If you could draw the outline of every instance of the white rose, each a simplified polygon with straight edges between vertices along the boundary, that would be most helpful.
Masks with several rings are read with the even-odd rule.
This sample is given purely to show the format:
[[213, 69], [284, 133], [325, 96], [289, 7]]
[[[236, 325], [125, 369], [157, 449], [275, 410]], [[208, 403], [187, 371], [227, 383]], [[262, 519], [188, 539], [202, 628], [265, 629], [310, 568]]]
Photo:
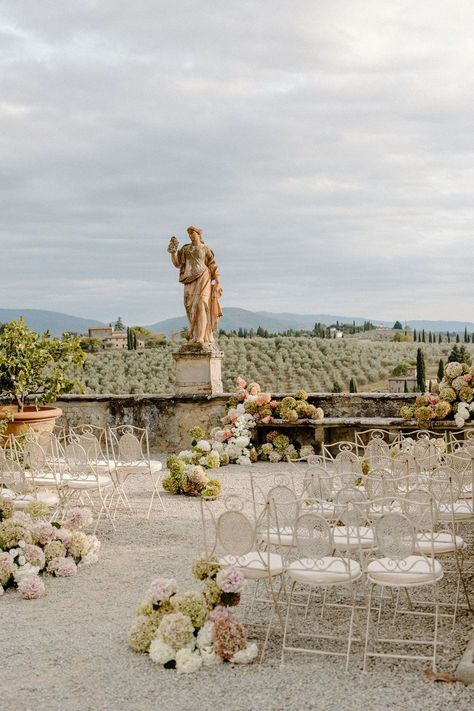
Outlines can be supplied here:
[[455, 418], [455, 423], [457, 427], [461, 427], [460, 428], [464, 426], [464, 419], [461, 415], [457, 414], [456, 413], [454, 420]]
[[214, 442], [212, 443], [213, 451], [217, 451], [215, 452], [220, 453], [224, 450], [224, 443], [220, 442]]
[[208, 457], [204, 456], [199, 459], [199, 464], [204, 467], [207, 466], [207, 458]]
[[232, 663], [241, 664], [247, 664], [253, 661], [257, 657], [258, 653], [258, 649], [256, 643], [250, 643], [246, 648], [235, 653], [230, 660]]
[[213, 642], [213, 637], [214, 623], [208, 619], [201, 628], [198, 633], [196, 640], [196, 644], [199, 649], [212, 646]]
[[0, 583], [0, 595], [1, 597], [4, 593], [4, 589], [2, 585]]
[[153, 640], [150, 646], [149, 651], [149, 656], [155, 663], [163, 665], [174, 659], [175, 659], [175, 650], [170, 646], [158, 638]]
[[247, 447], [250, 441], [248, 437], [243, 436], [239, 436], [236, 440], [236, 446], [243, 448]]
[[193, 652], [189, 649], [183, 648], [176, 652], [176, 671], [179, 673], [192, 673], [197, 671], [202, 667], [203, 662], [199, 651]]
[[24, 540], [20, 540], [19, 542], [18, 540], [18, 547], [21, 548], [25, 548], [26, 546], [26, 542]]
[[18, 556], [17, 564], [20, 566], [24, 566], [26, 562], [26, 559], [24, 555], [19, 555], [21, 556]]
[[221, 663], [223, 663], [223, 659], [216, 653], [213, 646], [205, 647], [200, 649], [200, 653], [203, 665], [207, 667], [215, 665]]

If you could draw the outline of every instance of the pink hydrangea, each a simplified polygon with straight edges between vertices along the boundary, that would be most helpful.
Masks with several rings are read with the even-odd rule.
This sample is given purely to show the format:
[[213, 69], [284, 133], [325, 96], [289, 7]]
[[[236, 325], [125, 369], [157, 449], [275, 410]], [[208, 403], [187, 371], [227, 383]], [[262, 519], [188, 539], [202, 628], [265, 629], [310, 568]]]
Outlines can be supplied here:
[[42, 549], [38, 546], [30, 544], [26, 544], [24, 551], [25, 560], [32, 565], [41, 569], [44, 567], [46, 562], [45, 555]]
[[151, 583], [147, 593], [147, 600], [153, 605], [161, 603], [169, 599], [177, 590], [177, 584], [175, 579], [171, 578], [165, 578], [161, 577], [154, 580]]
[[101, 543], [98, 538], [94, 535], [91, 535], [87, 538], [89, 538], [90, 546], [88, 553], [88, 554], [92, 554], [96, 555], [99, 551], [101, 546]]
[[244, 577], [238, 569], [234, 567], [229, 567], [218, 572], [216, 578], [217, 585], [226, 593], [237, 593], [241, 591], [244, 585], [245, 581]]
[[262, 406], [269, 404], [271, 401], [271, 394], [269, 393], [261, 393], [257, 398], [255, 402], [257, 406], [261, 407]]
[[213, 622], [220, 621], [224, 621], [232, 617], [232, 614], [228, 608], [224, 606], [220, 605], [214, 608], [210, 613], [209, 617]]
[[48, 571], [58, 577], [70, 577], [75, 575], [77, 571], [77, 567], [73, 559], [69, 557], [57, 557], [50, 561], [48, 565]]
[[45, 587], [43, 581], [36, 575], [29, 575], [22, 578], [18, 584], [18, 589], [22, 599], [35, 599], [45, 595]]
[[236, 379], [235, 383], [236, 389], [244, 389], [246, 386], [246, 381], [240, 376], [239, 375]]
[[56, 529], [49, 523], [45, 521], [38, 521], [32, 526], [31, 530], [34, 542], [41, 545], [45, 545], [49, 542], [55, 539], [56, 535]]
[[66, 547], [70, 544], [71, 533], [68, 529], [64, 528], [59, 528], [61, 529], [56, 529], [55, 535], [57, 540], [61, 541]]
[[76, 529], [81, 529], [91, 525], [93, 518], [92, 513], [89, 509], [81, 507], [74, 507], [68, 511], [65, 526]]
[[242, 389], [238, 390], [237, 389], [236, 395], [237, 399], [241, 402], [245, 401], [247, 397], [247, 393], [246, 390]]

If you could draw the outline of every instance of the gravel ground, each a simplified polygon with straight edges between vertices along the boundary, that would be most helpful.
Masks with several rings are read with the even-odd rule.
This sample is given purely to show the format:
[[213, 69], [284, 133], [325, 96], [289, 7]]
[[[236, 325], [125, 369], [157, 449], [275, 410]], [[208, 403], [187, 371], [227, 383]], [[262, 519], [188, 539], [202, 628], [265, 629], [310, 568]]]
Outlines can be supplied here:
[[[134, 653], [127, 647], [127, 635], [137, 607], [151, 579], [161, 574], [174, 574], [184, 589], [193, 583], [191, 569], [193, 559], [202, 550], [199, 503], [194, 499], [165, 495], [165, 513], [157, 507], [150, 521], [124, 516], [118, 518], [117, 532], [98, 531], [103, 543], [99, 565], [80, 570], [75, 579], [48, 579], [46, 597], [32, 601], [21, 601], [16, 593], [6, 594], [1, 601], [0, 643], [1, 655], [0, 688], [0, 709], [12, 711], [78, 711], [93, 710], [136, 711], [162, 708], [176, 710], [195, 708], [204, 711], [232, 707], [233, 711], [260, 709], [269, 711], [310, 709], [327, 710], [363, 709], [367, 711], [455, 710], [462, 711], [474, 708], [474, 688], [457, 683], [436, 683], [423, 676], [426, 663], [373, 660], [368, 674], [361, 673], [361, 654], [355, 654], [348, 674], [343, 671], [343, 660], [336, 658], [300, 655], [288, 657], [282, 670], [279, 663], [279, 637], [275, 634], [263, 665], [233, 668], [229, 665], [204, 670], [189, 676], [155, 667], [147, 656]], [[462, 614], [448, 645], [440, 651], [439, 672], [453, 672], [468, 640], [472, 626], [470, 618]], [[231, 465], [219, 472], [225, 492], [248, 490], [248, 469]], [[143, 484], [137, 478], [130, 488], [135, 498], [145, 504]], [[246, 620], [249, 592], [238, 609], [242, 620]], [[253, 470], [268, 471], [269, 464], [258, 463]], [[249, 638], [256, 638], [249, 628]]]

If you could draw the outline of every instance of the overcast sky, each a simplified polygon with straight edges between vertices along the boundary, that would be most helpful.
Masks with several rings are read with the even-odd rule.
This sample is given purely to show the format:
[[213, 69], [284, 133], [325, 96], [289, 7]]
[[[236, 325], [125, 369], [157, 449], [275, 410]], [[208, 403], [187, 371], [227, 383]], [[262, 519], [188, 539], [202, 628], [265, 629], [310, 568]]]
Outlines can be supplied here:
[[186, 226], [197, 223], [217, 257], [224, 291], [223, 305], [259, 310], [350, 315], [402, 320], [416, 318], [474, 320], [473, 240], [474, 234], [474, 3], [470, 0], [213, 0], [0, 0], [0, 206], [1, 254], [0, 306], [50, 309], [108, 321], [120, 314], [127, 323], [149, 323], [183, 313], [182, 290], [166, 249], [171, 234], [186, 241]]

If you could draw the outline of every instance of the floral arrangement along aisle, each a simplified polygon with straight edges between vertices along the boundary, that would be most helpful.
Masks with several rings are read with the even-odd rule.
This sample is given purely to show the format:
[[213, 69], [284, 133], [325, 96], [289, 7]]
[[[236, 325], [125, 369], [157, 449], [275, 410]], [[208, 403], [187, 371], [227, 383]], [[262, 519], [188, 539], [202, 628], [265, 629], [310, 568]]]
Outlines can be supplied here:
[[193, 564], [193, 574], [202, 584], [202, 589], [178, 593], [176, 580], [172, 578], [158, 578], [152, 582], [143, 601], [137, 610], [138, 614], [130, 630], [129, 643], [134, 651], [147, 653], [154, 662], [166, 668], [175, 668], [178, 673], [188, 673], [226, 661], [238, 664], [245, 664], [254, 660], [258, 652], [256, 644], [247, 644], [245, 627], [238, 622], [229, 608], [238, 604], [245, 580], [237, 568], [221, 568], [217, 557], [202, 555]]
[[58, 577], [70, 577], [76, 574], [78, 567], [89, 565], [97, 562], [100, 543], [95, 535], [88, 535], [82, 530], [92, 523], [92, 514], [88, 509], [78, 508], [70, 509], [64, 523], [49, 522], [46, 518], [48, 510], [42, 503], [31, 502], [24, 512], [13, 510], [12, 502], [7, 498], [0, 498], [0, 596], [6, 589], [17, 587], [22, 599], [35, 599], [45, 594], [45, 586], [41, 576], [48, 574]]
[[235, 393], [228, 402], [228, 410], [222, 421], [222, 426], [213, 428], [208, 437], [202, 428], [197, 426], [189, 431], [192, 438], [191, 449], [167, 456], [168, 474], [163, 481], [163, 488], [170, 493], [201, 497], [209, 499], [217, 498], [222, 487], [218, 479], [211, 479], [206, 472], [210, 469], [216, 469], [231, 463], [247, 466], [260, 459], [274, 463], [284, 460], [306, 459], [315, 452], [310, 444], [297, 449], [287, 436], [276, 432], [269, 433], [264, 444], [257, 448], [252, 444], [252, 432], [259, 422], [266, 425], [277, 419], [290, 423], [294, 423], [303, 418], [312, 419], [323, 419], [324, 411], [308, 402], [308, 394], [303, 390], [297, 391], [294, 397], [285, 397], [280, 401], [273, 399], [270, 393], [263, 393], [258, 383], [247, 384], [243, 378], [237, 377], [235, 387]]
[[410, 419], [415, 418], [419, 427], [427, 430], [433, 420], [443, 420], [453, 416], [457, 427], [463, 427], [474, 413], [474, 367], [465, 363], [451, 362], [446, 365], [443, 380], [432, 389], [437, 392], [430, 392], [417, 396], [414, 406], [403, 406], [400, 411], [401, 418]]

